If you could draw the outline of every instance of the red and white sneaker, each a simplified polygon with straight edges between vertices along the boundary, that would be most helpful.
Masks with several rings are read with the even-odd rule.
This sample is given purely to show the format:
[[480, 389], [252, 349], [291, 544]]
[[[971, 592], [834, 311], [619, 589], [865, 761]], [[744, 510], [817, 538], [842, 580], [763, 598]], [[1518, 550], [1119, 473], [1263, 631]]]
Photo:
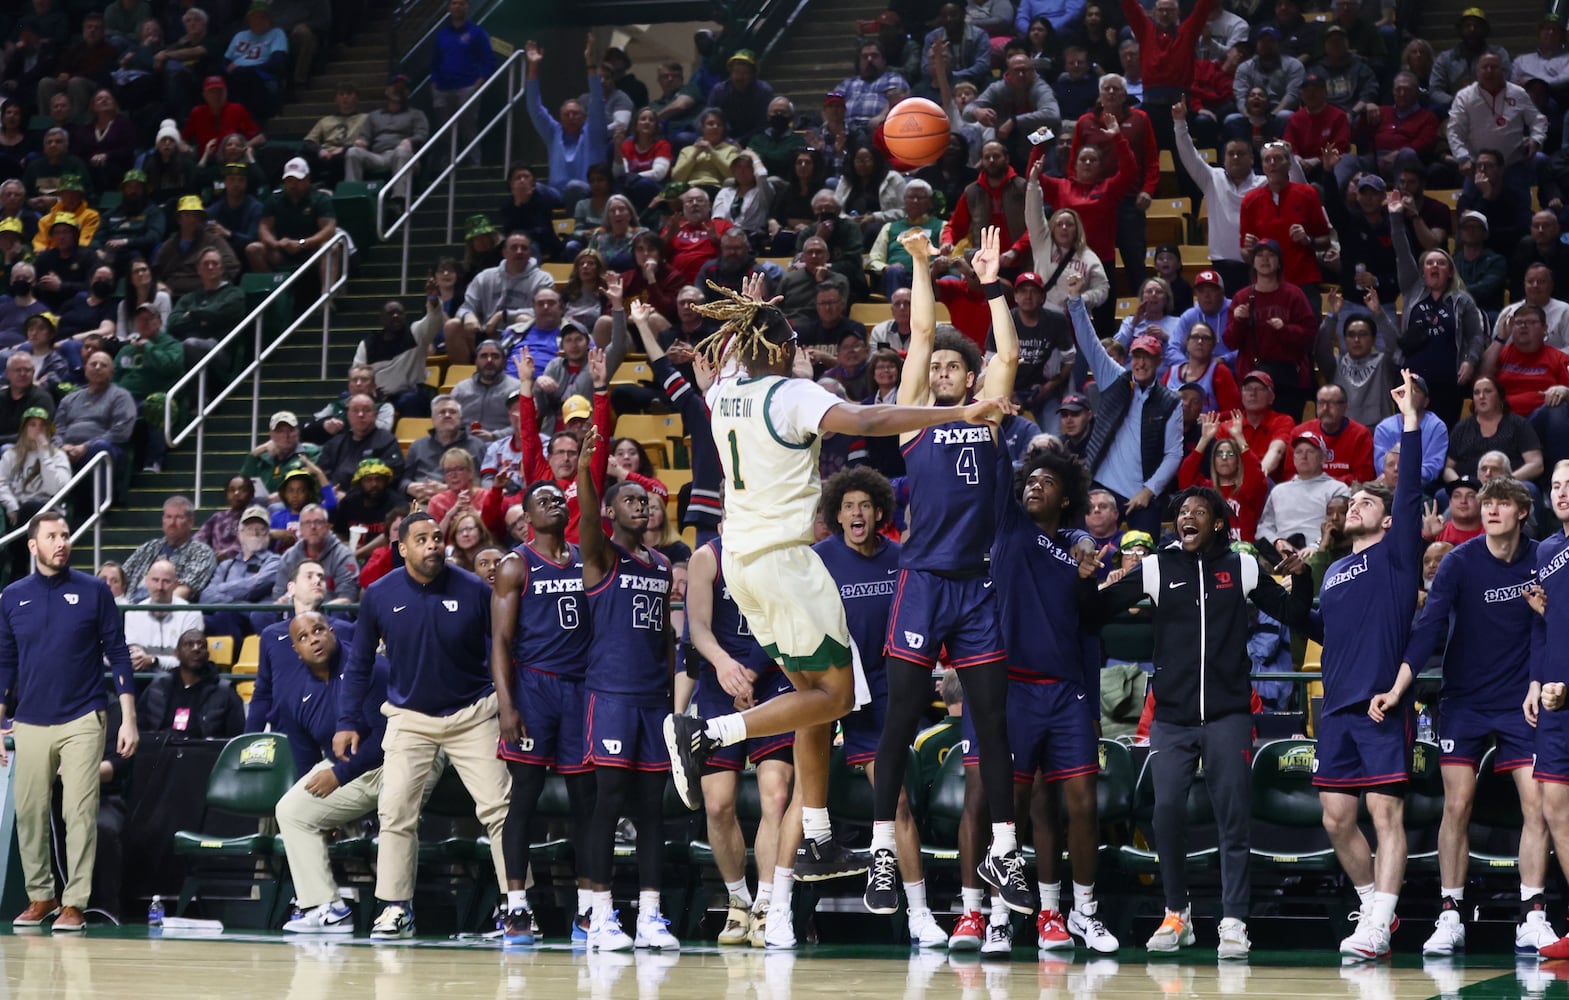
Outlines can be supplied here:
[[977, 911], [966, 911], [960, 917], [949, 939], [949, 951], [978, 951], [986, 937], [986, 920], [983, 914]]
[[1067, 929], [1065, 920], [1062, 914], [1055, 910], [1043, 910], [1038, 913], [1036, 923], [1038, 939], [1038, 949], [1042, 951], [1069, 950], [1074, 949], [1074, 942]]
[[1569, 937], [1563, 937], [1552, 943], [1543, 946], [1538, 949], [1538, 957], [1547, 960], [1556, 960], [1569, 959]]

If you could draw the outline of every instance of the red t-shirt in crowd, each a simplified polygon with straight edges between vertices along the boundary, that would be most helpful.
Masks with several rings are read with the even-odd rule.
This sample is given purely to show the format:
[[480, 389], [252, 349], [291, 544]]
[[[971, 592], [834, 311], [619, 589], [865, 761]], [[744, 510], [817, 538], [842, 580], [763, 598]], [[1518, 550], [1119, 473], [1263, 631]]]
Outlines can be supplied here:
[[670, 144], [665, 139], [658, 139], [648, 151], [642, 152], [637, 151], [635, 140], [629, 138], [622, 142], [621, 153], [628, 172], [634, 175], [653, 168], [655, 160], [662, 158], [668, 162], [674, 160]]
[[1542, 393], [1547, 389], [1559, 385], [1569, 385], [1569, 355], [1545, 344], [1534, 354], [1524, 354], [1511, 342], [1503, 346], [1499, 353], [1496, 375], [1512, 412], [1527, 417], [1544, 403]]
[[1343, 153], [1351, 149], [1351, 130], [1349, 118], [1343, 110], [1331, 104], [1326, 104], [1319, 112], [1313, 113], [1301, 107], [1290, 116], [1285, 129], [1284, 137], [1299, 155], [1311, 159], [1321, 158], [1324, 147], [1333, 146]]
[[1364, 425], [1347, 417], [1338, 434], [1332, 435], [1325, 431], [1319, 419], [1307, 421], [1293, 431], [1293, 438], [1300, 432], [1310, 431], [1321, 436], [1327, 448], [1323, 471], [1332, 477], [1348, 485], [1372, 481], [1375, 477], [1373, 462], [1373, 443], [1371, 431]]
[[1239, 235], [1245, 250], [1247, 236], [1251, 234], [1259, 239], [1275, 239], [1282, 247], [1282, 268], [1284, 281], [1298, 285], [1320, 283], [1322, 276], [1314, 250], [1291, 240], [1290, 230], [1293, 225], [1301, 224], [1311, 238], [1327, 235], [1331, 230], [1320, 196], [1310, 184], [1288, 183], [1278, 198], [1266, 184], [1244, 195], [1240, 211]]
[[725, 231], [734, 226], [729, 221], [717, 218], [712, 220], [712, 237], [708, 226], [684, 222], [670, 234], [667, 244], [672, 269], [681, 275], [688, 284], [694, 283], [698, 272], [705, 263], [717, 257], [719, 240]]

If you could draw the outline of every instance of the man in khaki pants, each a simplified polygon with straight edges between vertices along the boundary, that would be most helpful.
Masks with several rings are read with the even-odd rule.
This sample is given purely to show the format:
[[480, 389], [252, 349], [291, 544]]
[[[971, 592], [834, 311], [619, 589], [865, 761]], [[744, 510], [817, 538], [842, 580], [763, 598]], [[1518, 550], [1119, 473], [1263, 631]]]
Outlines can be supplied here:
[[346, 762], [360, 747], [359, 719], [372, 676], [377, 647], [383, 643], [389, 667], [386, 700], [381, 710], [388, 719], [382, 745], [384, 760], [378, 812], [380, 821], [376, 895], [384, 904], [373, 925], [372, 941], [414, 936], [413, 896], [420, 805], [439, 753], [444, 751], [476, 804], [476, 816], [487, 827], [499, 889], [505, 893], [506, 879], [502, 834], [510, 795], [510, 775], [496, 753], [499, 742], [498, 704], [488, 666], [491, 588], [475, 574], [447, 565], [439, 524], [426, 513], [405, 517], [398, 533], [404, 568], [379, 579], [363, 593], [353, 646], [347, 658], [337, 696], [338, 730], [333, 739], [333, 755]]
[[[97, 842], [97, 819], [107, 703], [102, 678], [103, 662], [109, 662], [123, 715], [116, 746], [119, 756], [132, 757], [138, 745], [134, 679], [120, 613], [105, 583], [70, 567], [70, 526], [60, 512], [46, 509], [29, 522], [28, 546], [36, 561], [36, 572], [9, 585], [0, 596], [0, 718], [13, 708], [16, 761], [13, 774], [18, 842], [30, 905], [12, 921], [14, 926], [38, 926], [54, 916], [54, 931], [84, 931]], [[62, 904], [56, 899], [50, 847], [51, 790], [57, 772], [63, 785], [62, 810], [66, 825], [67, 881]]]

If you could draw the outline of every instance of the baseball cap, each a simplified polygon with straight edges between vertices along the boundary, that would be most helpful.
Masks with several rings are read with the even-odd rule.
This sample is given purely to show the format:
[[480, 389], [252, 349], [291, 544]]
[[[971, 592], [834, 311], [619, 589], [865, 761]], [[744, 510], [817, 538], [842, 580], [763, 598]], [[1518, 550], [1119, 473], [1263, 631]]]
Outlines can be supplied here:
[[1206, 269], [1197, 274], [1193, 283], [1195, 289], [1202, 285], [1209, 284], [1223, 287], [1223, 282], [1218, 272], [1212, 269]]
[[1416, 373], [1412, 373], [1411, 380], [1414, 386], [1418, 388], [1426, 395], [1431, 395], [1425, 379], [1422, 375]]
[[465, 229], [465, 241], [471, 240], [483, 235], [494, 234], [497, 230], [489, 218], [483, 214], [474, 214], [467, 217]]
[[1479, 7], [1470, 7], [1463, 10], [1460, 19], [1474, 18], [1479, 20], [1486, 24], [1488, 23], [1488, 18], [1484, 10]]
[[1281, 246], [1279, 242], [1273, 239], [1263, 239], [1258, 241], [1255, 247], [1255, 252], [1262, 250], [1267, 250], [1279, 256], [1281, 255]]
[[877, 19], [879, 23], [886, 26], [895, 27], [901, 24], [900, 16], [897, 12], [890, 10], [885, 10], [879, 14]]
[[60, 177], [57, 188], [57, 192], [73, 191], [79, 193], [85, 193], [85, 187], [82, 177], [77, 174], [65, 174]]
[[1448, 484], [1448, 491], [1452, 494], [1456, 489], [1463, 488], [1468, 488], [1474, 491], [1480, 491], [1481, 485], [1475, 477], [1468, 475], [1462, 475], [1452, 482]]
[[1136, 529], [1124, 532], [1119, 542], [1119, 549], [1125, 551], [1131, 548], [1141, 547], [1149, 551], [1153, 551], [1155, 547], [1154, 538], [1147, 532]]
[[248, 175], [248, 165], [241, 162], [230, 162], [223, 165], [223, 176], [230, 176], [235, 175], [244, 176]]
[[50, 225], [51, 232], [55, 227], [63, 225], [69, 226], [80, 231], [80, 222], [75, 214], [67, 212], [59, 212], [54, 215]]
[[1490, 230], [1488, 219], [1483, 213], [1475, 210], [1467, 210], [1461, 214], [1459, 223], [1462, 227], [1468, 222], [1475, 222], [1480, 224], [1483, 228], [1485, 232]]
[[1321, 74], [1310, 72], [1304, 76], [1301, 87], [1314, 86], [1323, 87], [1327, 85]]
[[133, 168], [126, 171], [123, 176], [121, 182], [122, 188], [126, 183], [136, 182], [147, 183], [148, 180], [146, 172], [138, 168]]
[[245, 508], [240, 519], [241, 524], [249, 521], [258, 520], [270, 524], [270, 517], [267, 508], [260, 505], [253, 505]]
[[29, 325], [35, 321], [41, 321], [49, 325], [52, 330], [58, 329], [59, 321], [57, 315], [47, 310], [28, 317], [24, 326]]
[[1181, 383], [1178, 387], [1178, 392], [1190, 390], [1195, 391], [1207, 397], [1208, 392], [1204, 386], [1198, 382], [1188, 381]]
[[1256, 29], [1254, 33], [1254, 40], [1261, 39], [1265, 37], [1270, 37], [1278, 40], [1280, 36], [1278, 29], [1270, 25], [1266, 25]]
[[356, 485], [365, 477], [378, 475], [389, 479], [393, 478], [392, 468], [379, 458], [371, 457], [360, 460], [351, 479], [351, 485]]
[[205, 214], [206, 210], [199, 196], [193, 195], [186, 195], [181, 196], [177, 204], [177, 212], [194, 212]]
[[1030, 284], [1043, 291], [1045, 287], [1044, 281], [1040, 275], [1032, 271], [1027, 271], [1019, 274], [1014, 283], [1016, 289], [1020, 286], [1026, 284]]
[[401, 85], [405, 87], [409, 87], [410, 81], [408, 75], [400, 72], [389, 75], [388, 82], [388, 86], [397, 85]]
[[35, 406], [27, 408], [23, 411], [20, 417], [20, 423], [25, 424], [27, 420], [37, 418], [52, 424], [52, 419], [47, 409], [41, 407]]
[[310, 175], [310, 170], [306, 161], [300, 157], [293, 157], [284, 165], [283, 178], [307, 179]]
[[1258, 370], [1253, 370], [1246, 375], [1242, 380], [1243, 386], [1250, 381], [1257, 381], [1273, 392], [1275, 388], [1272, 376], [1266, 372]]
[[1158, 257], [1162, 254], [1168, 253], [1180, 257], [1180, 249], [1177, 245], [1171, 244], [1160, 244], [1155, 249], [1155, 256]]
[[1141, 335], [1133, 339], [1129, 348], [1130, 354], [1142, 351], [1158, 358], [1163, 356], [1163, 347], [1161, 343], [1156, 337], [1148, 335]]
[[1293, 446], [1297, 443], [1304, 441], [1313, 445], [1321, 451], [1327, 451], [1327, 448], [1321, 436], [1310, 430], [1301, 430], [1294, 434], [1291, 442]]
[[268, 0], [254, 0], [249, 6], [247, 14], [261, 12], [271, 14], [271, 8]]
[[0, 221], [0, 234], [7, 233], [12, 233], [19, 236], [23, 234], [24, 230], [20, 219], [15, 217], [11, 217]]
[[561, 414], [562, 422], [569, 424], [572, 420], [587, 419], [592, 416], [592, 404], [581, 395], [574, 395], [566, 400], [563, 404]]
[[281, 425], [286, 425], [297, 428], [299, 425], [299, 421], [293, 411], [284, 410], [274, 412], [269, 420], [269, 430], [275, 429]]
[[1358, 190], [1370, 188], [1379, 192], [1386, 192], [1387, 186], [1382, 178], [1378, 174], [1372, 173], [1365, 173], [1360, 179], [1358, 183]]
[[226, 89], [226, 83], [223, 77], [218, 75], [211, 75], [205, 78], [203, 86], [203, 90], [222, 89]]
[[846, 103], [846, 98], [843, 92], [835, 90], [827, 93], [824, 99], [824, 104], [831, 104], [836, 103], [842, 105]]
[[1070, 393], [1063, 396], [1059, 405], [1059, 412], [1085, 412], [1091, 409], [1088, 399], [1084, 395], [1076, 393]]
[[1344, 27], [1337, 23], [1333, 23], [1325, 29], [1324, 34], [1326, 37], [1331, 34], [1335, 34], [1346, 35], [1347, 33]]
[[161, 313], [157, 305], [151, 301], [144, 301], [138, 305], [134, 311], [138, 314], [145, 311], [150, 311], [161, 316]]
[[750, 49], [739, 49], [729, 57], [726, 63], [727, 64], [739, 61], [754, 66], [758, 63], [755, 55]]

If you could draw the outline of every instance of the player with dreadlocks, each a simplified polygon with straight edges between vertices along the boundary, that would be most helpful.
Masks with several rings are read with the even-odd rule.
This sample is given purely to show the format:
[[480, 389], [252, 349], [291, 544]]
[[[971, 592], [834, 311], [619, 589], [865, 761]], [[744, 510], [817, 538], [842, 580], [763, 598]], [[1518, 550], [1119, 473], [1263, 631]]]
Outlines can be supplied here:
[[[763, 301], [761, 278], [753, 275], [739, 295], [711, 284], [725, 298], [696, 308], [725, 325], [699, 346], [726, 376], [708, 390], [714, 437], [724, 467], [726, 535], [721, 567], [732, 596], [763, 648], [783, 667], [795, 690], [747, 711], [708, 719], [671, 715], [664, 726], [676, 788], [689, 808], [697, 808], [702, 761], [716, 750], [749, 739], [795, 730], [796, 793], [781, 831], [778, 858], [794, 859], [798, 835], [804, 834], [804, 852], [798, 864], [800, 878], [813, 881], [862, 873], [867, 868], [833, 840], [826, 806], [832, 723], [866, 700], [864, 680], [857, 684], [845, 613], [832, 578], [811, 545], [820, 492], [818, 453], [823, 431], [859, 436], [899, 434], [949, 422], [957, 415], [974, 424], [995, 426], [1004, 414], [1004, 401], [990, 398], [953, 409], [846, 403], [806, 378], [792, 377], [798, 352], [797, 335], [775, 303]], [[788, 948], [795, 946], [789, 897], [796, 870], [779, 867], [774, 874], [774, 893], [763, 938], [767, 947]]]

